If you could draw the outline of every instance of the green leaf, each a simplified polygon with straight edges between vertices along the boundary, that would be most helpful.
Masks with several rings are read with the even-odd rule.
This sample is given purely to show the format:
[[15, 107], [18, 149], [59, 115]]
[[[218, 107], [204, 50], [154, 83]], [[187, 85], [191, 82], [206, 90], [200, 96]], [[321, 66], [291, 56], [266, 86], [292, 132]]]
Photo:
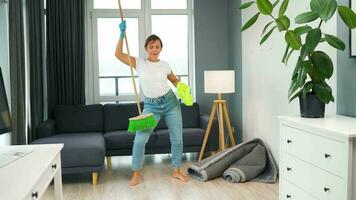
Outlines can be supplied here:
[[245, 23], [241, 29], [241, 32], [244, 31], [253, 25], [257, 20], [260, 14], [261, 13], [258, 13], [256, 14], [250, 19]]
[[276, 0], [273, 4], [273, 6], [272, 4], [273, 8], [278, 4], [280, 0]]
[[307, 77], [307, 72], [308, 74], [310, 67], [311, 69], [311, 61], [307, 60], [302, 62], [298, 72], [297, 78], [296, 80], [298, 87], [302, 87], [304, 84]]
[[332, 76], [333, 72], [333, 65], [332, 61], [329, 56], [325, 53], [321, 51], [316, 51], [311, 54], [311, 60], [314, 68], [318, 71], [315, 72], [318, 73], [321, 77], [329, 79]]
[[298, 85], [296, 79], [293, 79], [289, 88], [288, 95], [288, 97], [291, 97], [295, 92], [298, 88]]
[[316, 47], [319, 43], [321, 38], [321, 31], [319, 27], [308, 32], [307, 37], [306, 35], [305, 45], [307, 53], [311, 53]]
[[285, 63], [286, 57], [287, 57], [290, 46], [288, 45], [287, 45], [282, 59], [282, 63]]
[[309, 32], [309, 31], [313, 29], [309, 26], [305, 25], [305, 26], [298, 27], [294, 29], [294, 33], [299, 36]]
[[313, 87], [313, 82], [312, 81], [308, 81], [303, 87], [302, 93], [302, 97], [305, 98], [307, 93], [311, 91]]
[[326, 80], [322, 81], [322, 85], [328, 88], [330, 92], [329, 94], [330, 100], [330, 101], [334, 102], [334, 98], [332, 94], [332, 88], [324, 81]]
[[284, 15], [276, 19], [276, 23], [278, 28], [280, 32], [286, 30], [290, 27], [290, 21], [288, 17]]
[[267, 24], [265, 26], [262, 32], [262, 35], [264, 35], [267, 29], [271, 24], [275, 22], [276, 21], [272, 21]]
[[328, 104], [331, 100], [335, 100], [334, 99], [332, 96], [332, 92], [331, 88], [322, 84], [315, 83], [313, 88], [317, 97], [324, 103]]
[[324, 6], [322, 8], [321, 16], [320, 16], [322, 20], [326, 21], [325, 22], [329, 20], [334, 14], [336, 10], [337, 6], [337, 1], [335, 0], [325, 0], [324, 2]]
[[308, 74], [312, 81], [316, 83], [319, 82], [320, 82], [326, 78], [324, 77], [323, 77], [319, 71], [319, 69], [314, 66], [313, 65], [310, 69]]
[[301, 48], [300, 52], [300, 56], [303, 61], [308, 54], [308, 52], [306, 48], [305, 43]]
[[283, 0], [283, 1], [280, 7], [278, 16], [280, 17], [283, 16], [287, 8], [289, 1], [290, 0]]
[[321, 10], [323, 5], [323, 2], [326, 0], [311, 0], [310, 2], [310, 6], [311, 10], [317, 12], [318, 14]]
[[336, 0], [311, 0], [310, 6], [312, 11], [316, 12], [322, 20], [326, 22], [327, 21], [333, 16], [335, 12], [337, 7], [337, 3]]
[[296, 36], [293, 31], [290, 30], [286, 32], [285, 36], [285, 40], [290, 47], [295, 50], [299, 50], [302, 44], [301, 45], [301, 40], [300, 36]]
[[294, 51], [295, 50], [291, 49], [286, 58], [285, 63], [287, 66], [288, 62], [288, 61], [291, 55]]
[[326, 41], [326, 38], [325, 37], [320, 39], [320, 43], [322, 43]]
[[299, 15], [295, 18], [295, 22], [298, 24], [301, 24], [310, 22], [316, 20], [319, 16], [317, 12], [311, 11], [310, 12], [306, 12]]
[[301, 68], [302, 61], [300, 57], [299, 57], [293, 72], [292, 76], [292, 80], [295, 79], [298, 74], [299, 70], [300, 66]]
[[327, 34], [323, 34], [325, 35], [325, 38], [328, 43], [329, 44], [337, 49], [341, 50], [345, 50], [345, 45], [343, 41], [336, 37], [332, 35]]
[[245, 9], [249, 7], [254, 3], [256, 2], [254, 1], [251, 1], [247, 2], [241, 5], [240, 8], [241, 9]]
[[276, 27], [275, 25], [269, 32], [264, 35], [260, 42], [260, 45], [265, 42], [272, 33]]
[[296, 97], [300, 96], [301, 92], [303, 91], [301, 90], [296, 93], [295, 92], [295, 96], [294, 94], [289, 100], [289, 103], [295, 99]]
[[356, 28], [356, 16], [355, 12], [352, 11], [349, 7], [343, 6], [338, 6], [338, 11], [340, 16], [346, 25], [351, 29]]
[[257, 0], [257, 7], [260, 12], [265, 15], [270, 15], [272, 13], [273, 7], [271, 3], [270, 4], [269, 0]]

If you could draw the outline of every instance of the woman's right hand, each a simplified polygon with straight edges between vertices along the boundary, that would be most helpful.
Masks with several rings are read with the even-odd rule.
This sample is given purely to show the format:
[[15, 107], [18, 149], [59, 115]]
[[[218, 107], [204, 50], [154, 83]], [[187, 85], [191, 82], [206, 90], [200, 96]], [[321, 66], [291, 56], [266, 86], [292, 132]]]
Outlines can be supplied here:
[[115, 52], [115, 56], [122, 62], [134, 68], [136, 67], [136, 61], [135, 57], [130, 56], [130, 58], [129, 58], [128, 54], [123, 53], [123, 38], [125, 37], [126, 25], [126, 21], [124, 20], [119, 24], [120, 34], [120, 38], [117, 44]]
[[123, 39], [125, 35], [126, 27], [126, 20], [124, 20], [119, 24], [120, 34], [120, 39]]

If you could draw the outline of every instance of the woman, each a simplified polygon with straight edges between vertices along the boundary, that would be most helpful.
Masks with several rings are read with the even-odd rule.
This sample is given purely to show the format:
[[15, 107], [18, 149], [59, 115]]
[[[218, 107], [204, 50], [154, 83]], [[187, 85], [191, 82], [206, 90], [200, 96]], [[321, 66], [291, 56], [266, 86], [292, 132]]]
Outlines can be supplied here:
[[[157, 121], [164, 117], [168, 127], [170, 136], [173, 171], [172, 176], [177, 179], [184, 182], [188, 182], [188, 177], [180, 171], [183, 150], [182, 129], [182, 119], [180, 105], [175, 95], [168, 85], [167, 78], [176, 87], [180, 84], [179, 80], [172, 71], [168, 63], [159, 59], [159, 55], [163, 47], [161, 39], [157, 35], [152, 35], [147, 38], [144, 46], [147, 53], [147, 58], [138, 58], [132, 57], [128, 58], [128, 55], [123, 53], [123, 39], [125, 34], [126, 22], [124, 21], [119, 24], [121, 34], [116, 49], [115, 56], [122, 62], [128, 65], [130, 60], [132, 64], [132, 67], [136, 69], [144, 96], [144, 107], [143, 114], [148, 113], [153, 113]], [[153, 130], [153, 128], [141, 131], [137, 131], [134, 140], [132, 160], [132, 169], [134, 172], [130, 181], [129, 185], [132, 186], [139, 184], [145, 150], [145, 146]]]

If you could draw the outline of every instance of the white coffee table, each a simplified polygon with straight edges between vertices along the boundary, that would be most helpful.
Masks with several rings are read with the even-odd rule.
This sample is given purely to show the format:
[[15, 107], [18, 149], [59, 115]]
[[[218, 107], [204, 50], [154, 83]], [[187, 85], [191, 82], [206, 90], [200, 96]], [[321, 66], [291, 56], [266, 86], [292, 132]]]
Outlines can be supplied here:
[[45, 145], [24, 145], [4, 146], [0, 147], [0, 152], [7, 151], [31, 151], [22, 157], [15, 160], [0, 168], [0, 199], [16, 200], [31, 199], [40, 199], [53, 179], [54, 179], [54, 200], [63, 200], [61, 169], [61, 165], [60, 152], [63, 147], [63, 144], [47, 144]]

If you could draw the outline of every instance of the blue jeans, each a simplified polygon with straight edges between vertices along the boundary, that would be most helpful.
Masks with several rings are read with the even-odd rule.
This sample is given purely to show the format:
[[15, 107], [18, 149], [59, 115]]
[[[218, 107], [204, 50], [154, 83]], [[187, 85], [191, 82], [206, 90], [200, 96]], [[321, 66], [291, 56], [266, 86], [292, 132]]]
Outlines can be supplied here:
[[[174, 168], [180, 168], [181, 164], [183, 149], [182, 126], [182, 118], [180, 105], [175, 95], [171, 89], [167, 94], [157, 98], [149, 98], [145, 97], [144, 102], [144, 107], [143, 114], [152, 113], [158, 122], [161, 118], [164, 118], [168, 128], [169, 132], [170, 140], [171, 144], [172, 164]], [[136, 171], [142, 167], [144, 154], [145, 154], [145, 146], [149, 138], [153, 131], [153, 129], [148, 129], [141, 131], [137, 131], [135, 136], [133, 148], [132, 163], [132, 170]]]

